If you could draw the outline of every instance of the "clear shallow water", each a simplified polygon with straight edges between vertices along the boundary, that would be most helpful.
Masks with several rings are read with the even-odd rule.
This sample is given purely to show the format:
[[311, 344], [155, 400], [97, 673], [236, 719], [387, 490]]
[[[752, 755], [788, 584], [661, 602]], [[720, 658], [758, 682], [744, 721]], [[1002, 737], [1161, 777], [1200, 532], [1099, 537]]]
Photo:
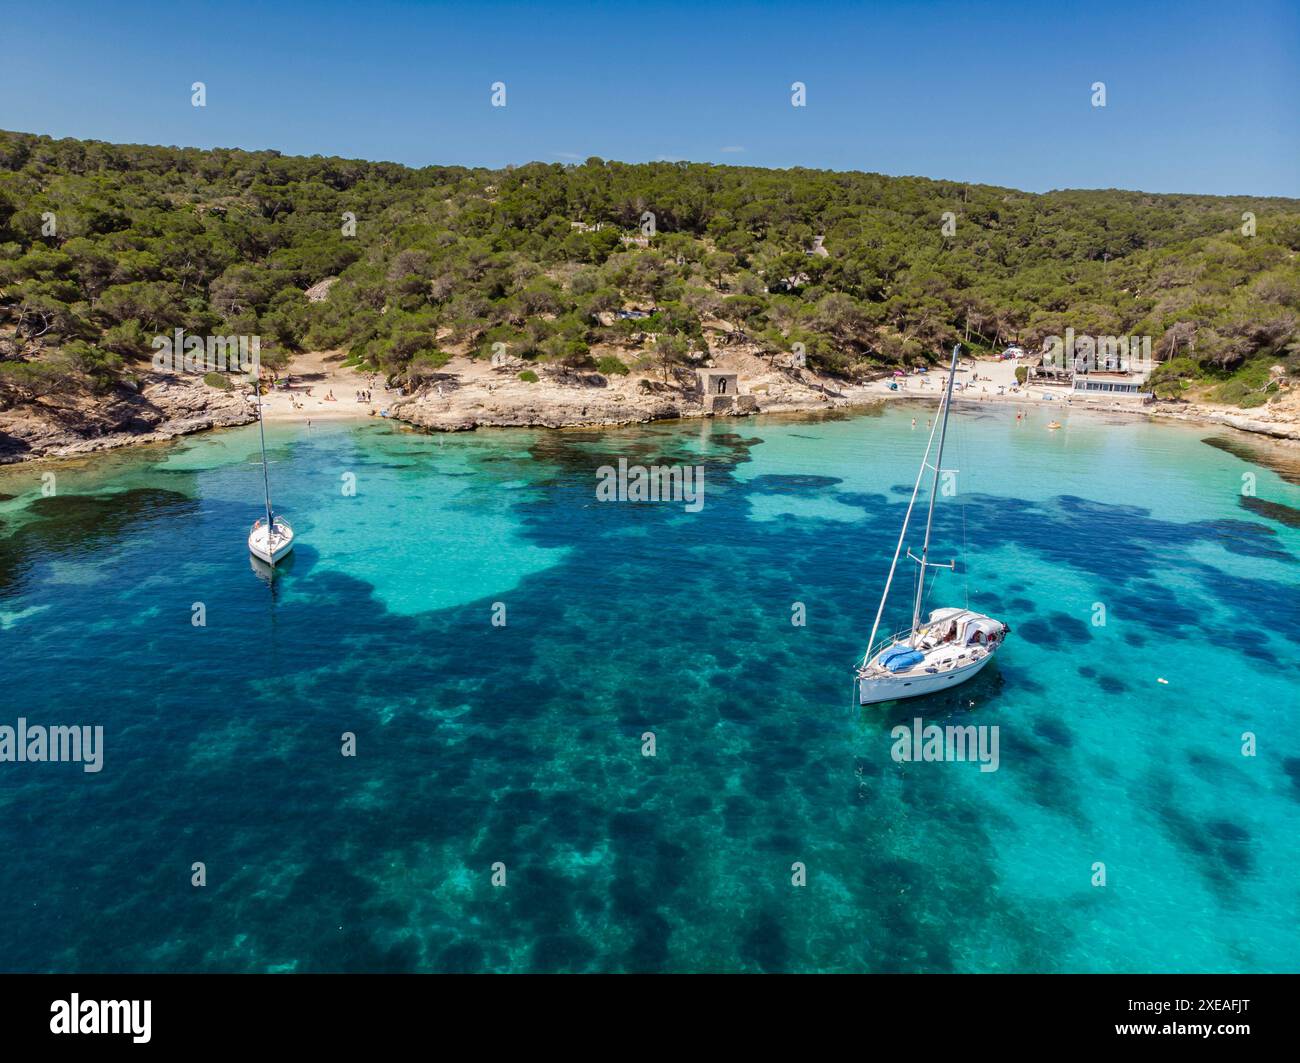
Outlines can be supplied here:
[[[873, 416], [668, 424], [606, 432], [507, 432], [425, 437], [386, 424], [274, 429], [272, 483], [300, 541], [273, 589], [253, 572], [243, 544], [260, 489], [255, 431], [240, 430], [69, 463], [0, 470], [0, 639], [5, 677], [0, 722], [103, 724], [106, 766], [0, 764], [1, 970], [562, 970], [1085, 971], [1300, 970], [1300, 729], [1296, 724], [1300, 529], [1242, 505], [1241, 474], [1254, 473], [1259, 498], [1300, 509], [1296, 483], [1200, 440], [1224, 433], [1071, 414], [1062, 432], [1046, 433], [1043, 412], [959, 410], [944, 465], [958, 470], [958, 496], [937, 509], [939, 551], [967, 548], [968, 572], [940, 576], [934, 604], [965, 601], [1009, 620], [1015, 633], [994, 667], [953, 693], [880, 710], [851, 706], [851, 665], [863, 649], [924, 439], [926, 410], [908, 406]], [[1000, 768], [892, 762], [889, 728], [914, 718], [1000, 726]], [[705, 506], [597, 503], [594, 470], [617, 461], [705, 465]], [[41, 499], [39, 473], [54, 470], [59, 494]], [[1242, 731], [1258, 735], [1259, 757], [1240, 756]], [[357, 734], [358, 757], [339, 755], [343, 731]], [[192, 862], [207, 863], [208, 886], [190, 886]], [[658, 757], [640, 756], [644, 731], [656, 732]], [[1093, 862], [1106, 863], [1108, 886], [1090, 886]], [[808, 886], [790, 886], [793, 862], [807, 865]], [[507, 864], [506, 888], [490, 885], [493, 862]], [[906, 580], [890, 620], [906, 623]], [[192, 603], [205, 603], [207, 627], [191, 626]], [[807, 607], [807, 627], [790, 625], [794, 601]], [[491, 626], [494, 602], [505, 603], [507, 626]], [[1107, 606], [1106, 626], [1091, 625], [1094, 602]]]

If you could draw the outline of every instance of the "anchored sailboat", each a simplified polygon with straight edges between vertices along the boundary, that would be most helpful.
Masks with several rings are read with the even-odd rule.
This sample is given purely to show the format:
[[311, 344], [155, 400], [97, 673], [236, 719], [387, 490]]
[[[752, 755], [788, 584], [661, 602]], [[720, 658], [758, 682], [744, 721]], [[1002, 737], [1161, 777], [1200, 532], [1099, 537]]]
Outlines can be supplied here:
[[265, 499], [265, 520], [259, 518], [250, 531], [248, 538], [248, 547], [253, 556], [273, 567], [292, 551], [294, 540], [293, 529], [283, 517], [274, 515], [271, 502], [265, 440], [263, 412], [261, 397], [260, 379], [254, 379], [254, 389], [256, 394]]
[[[954, 350], [940, 415], [935, 420], [913, 490], [869, 640], [868, 649], [856, 671], [860, 705], [867, 705], [933, 693], [959, 684], [973, 677], [989, 663], [1011, 629], [1005, 623], [969, 609], [949, 607], [933, 610], [924, 624], [920, 621], [928, 567], [955, 569], [955, 562], [931, 562], [929, 556], [932, 525], [960, 344]], [[908, 549], [907, 556], [919, 565], [911, 628], [875, 642], [918, 494], [927, 468], [933, 471], [925, 532], [919, 558]], [[938, 432], [938, 446], [934, 463], [929, 462]]]

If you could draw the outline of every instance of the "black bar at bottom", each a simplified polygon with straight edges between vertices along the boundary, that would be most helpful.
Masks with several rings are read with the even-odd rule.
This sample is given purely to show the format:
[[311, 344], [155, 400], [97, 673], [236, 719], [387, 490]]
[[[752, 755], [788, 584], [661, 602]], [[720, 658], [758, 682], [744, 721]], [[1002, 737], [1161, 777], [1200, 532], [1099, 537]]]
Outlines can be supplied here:
[[714, 1040], [818, 1051], [828, 1037], [848, 1037], [865, 1051], [889, 1043], [978, 1048], [1082, 1047], [1130, 1043], [1180, 1051], [1198, 1044], [1236, 1051], [1288, 1044], [1295, 1033], [1294, 1002], [1300, 979], [1294, 975], [684, 976], [194, 975], [59, 975], [0, 975], [0, 1028], [6, 1048], [109, 1047], [205, 1050], [262, 1046], [343, 1050], [382, 1045], [414, 1037], [449, 1048], [465, 1036], [480, 1041], [488, 1054], [509, 1046], [588, 1048], [605, 1052], [635, 1047], [690, 1052]]

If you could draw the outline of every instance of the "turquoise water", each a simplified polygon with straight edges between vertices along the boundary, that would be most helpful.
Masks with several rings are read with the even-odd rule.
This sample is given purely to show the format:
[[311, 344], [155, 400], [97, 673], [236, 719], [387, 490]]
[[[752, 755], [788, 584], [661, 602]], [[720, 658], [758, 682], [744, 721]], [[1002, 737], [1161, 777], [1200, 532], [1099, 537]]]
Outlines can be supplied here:
[[[957, 490], [936, 509], [936, 551], [959, 557], [958, 571], [939, 575], [931, 605], [969, 603], [1009, 621], [1014, 633], [995, 664], [962, 688], [930, 699], [862, 710], [851, 705], [851, 665], [862, 652], [924, 441], [926, 409], [914, 405], [865, 416], [695, 422], [602, 432], [517, 431], [428, 437], [387, 424], [274, 428], [272, 485], [300, 541], [272, 585], [254, 572], [243, 543], [260, 495], [256, 432], [243, 429], [72, 462], [0, 470], [0, 632], [5, 682], [0, 724], [102, 724], [103, 771], [66, 764], [0, 763], [1, 969], [25, 971], [1012, 971], [1300, 971], [1300, 744], [1296, 660], [1300, 642], [1300, 491], [1295, 477], [1202, 442], [1224, 432], [1070, 413], [1055, 434], [1038, 410], [958, 409], [946, 458]], [[971, 763], [895, 763], [890, 728], [914, 719], [1000, 727], [1000, 768], [987, 774]], [[705, 506], [596, 502], [596, 469], [618, 461], [704, 466]], [[906, 574], [888, 619], [901, 628], [910, 609]], [[1241, 496], [1244, 472], [1271, 509]], [[57, 494], [42, 497], [40, 473], [54, 471]], [[357, 756], [340, 755], [342, 733], [356, 734]], [[191, 886], [193, 862], [206, 864], [207, 885]], [[1258, 756], [1241, 755], [1245, 731], [1256, 735]], [[655, 733], [656, 757], [642, 756], [643, 733]], [[807, 885], [791, 885], [793, 863], [806, 866]]]

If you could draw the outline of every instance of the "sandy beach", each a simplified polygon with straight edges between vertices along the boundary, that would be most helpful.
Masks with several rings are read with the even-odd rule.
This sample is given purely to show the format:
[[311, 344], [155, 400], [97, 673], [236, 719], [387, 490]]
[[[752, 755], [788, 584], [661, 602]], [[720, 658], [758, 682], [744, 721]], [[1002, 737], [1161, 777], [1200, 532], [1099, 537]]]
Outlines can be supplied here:
[[[346, 355], [340, 351], [304, 352], [296, 358], [280, 381], [263, 396], [264, 415], [268, 421], [301, 422], [364, 419], [379, 415], [397, 394], [383, 387], [382, 375], [375, 373], [360, 373], [343, 365]], [[369, 392], [371, 402], [358, 401], [358, 392]]]

